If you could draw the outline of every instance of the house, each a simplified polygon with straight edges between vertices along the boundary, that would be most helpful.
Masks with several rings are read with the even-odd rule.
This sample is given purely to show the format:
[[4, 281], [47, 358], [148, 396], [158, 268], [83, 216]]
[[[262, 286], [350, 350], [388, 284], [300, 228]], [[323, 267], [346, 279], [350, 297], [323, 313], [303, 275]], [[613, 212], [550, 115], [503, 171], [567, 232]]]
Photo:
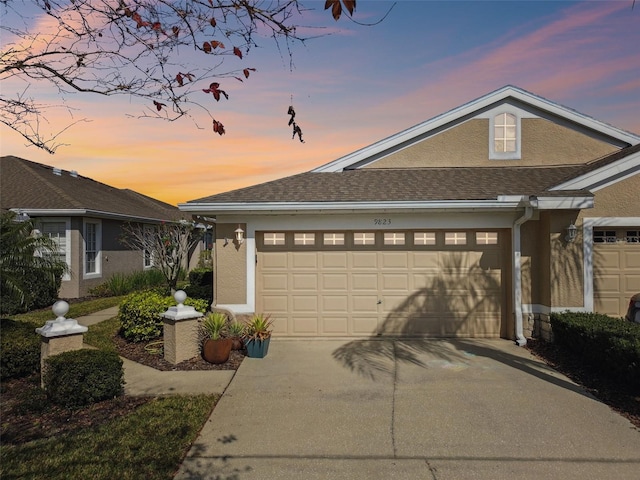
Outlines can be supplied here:
[[122, 226], [128, 222], [152, 225], [165, 221], [175, 221], [185, 216], [175, 207], [128, 189], [118, 189], [83, 176], [74, 171], [67, 171], [11, 156], [2, 156], [0, 160], [0, 206], [2, 210], [13, 210], [32, 219], [41, 233], [54, 239], [59, 248], [59, 254], [70, 268], [70, 273], [63, 277], [59, 294], [60, 298], [79, 298], [87, 295], [91, 289], [103, 283], [116, 273], [130, 273], [152, 267], [152, 259], [142, 251], [131, 250], [119, 242], [123, 234]]
[[[548, 334], [550, 312], [570, 310], [623, 315], [631, 294], [640, 292], [640, 137], [594, 119], [513, 86], [507, 86], [306, 173], [179, 204], [181, 211], [217, 219], [215, 304], [236, 312], [266, 312], [275, 318], [275, 332], [281, 336], [356, 336], [377, 335], [503, 337], [525, 344], [527, 336]], [[239, 228], [243, 233], [243, 241], [228, 242]]]

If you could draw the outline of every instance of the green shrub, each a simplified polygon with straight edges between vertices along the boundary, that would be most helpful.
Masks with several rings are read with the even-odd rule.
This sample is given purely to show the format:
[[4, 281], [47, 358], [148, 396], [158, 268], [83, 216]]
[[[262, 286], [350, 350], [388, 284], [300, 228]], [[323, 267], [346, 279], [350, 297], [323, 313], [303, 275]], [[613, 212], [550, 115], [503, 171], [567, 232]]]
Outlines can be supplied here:
[[106, 282], [92, 289], [90, 293], [96, 296], [116, 296], [125, 295], [134, 292], [164, 285], [165, 281], [164, 277], [160, 271], [156, 268], [134, 272], [128, 274], [116, 273], [109, 278]]
[[28, 282], [25, 283], [25, 296], [23, 302], [8, 289], [3, 285], [0, 289], [0, 313], [10, 315], [48, 307], [52, 305], [57, 301], [63, 272], [62, 268], [59, 268], [54, 281], [47, 272], [37, 268], [28, 268], [24, 274], [24, 278], [28, 278]]
[[213, 300], [213, 271], [209, 268], [198, 268], [190, 271], [188, 276], [189, 280], [189, 284], [184, 289], [188, 296], [192, 298], [196, 298], [206, 300], [210, 306]]
[[117, 353], [90, 349], [84, 349], [61, 353], [45, 359], [45, 365], [43, 379], [47, 395], [52, 402], [65, 407], [79, 407], [93, 403], [117, 397], [124, 393], [124, 378], [123, 363]]
[[35, 327], [31, 324], [2, 318], [0, 322], [0, 378], [4, 380], [12, 378], [19, 378], [27, 376], [39, 371], [40, 367], [40, 356], [41, 352], [40, 337], [35, 331]]
[[[120, 334], [127, 340], [131, 342], [139, 342], [152, 340], [162, 336], [163, 322], [161, 316], [169, 307], [177, 305], [172, 296], [165, 296], [153, 291], [147, 291], [145, 292], [138, 292], [127, 296], [120, 305], [119, 310], [119, 318], [121, 325]], [[188, 298], [184, 304], [192, 306], [199, 312], [204, 313], [208, 308], [208, 303], [204, 300]]]
[[640, 390], [640, 325], [617, 318], [613, 318], [603, 314], [565, 312], [567, 313], [553, 313], [550, 318], [555, 342], [593, 368], [622, 383]]

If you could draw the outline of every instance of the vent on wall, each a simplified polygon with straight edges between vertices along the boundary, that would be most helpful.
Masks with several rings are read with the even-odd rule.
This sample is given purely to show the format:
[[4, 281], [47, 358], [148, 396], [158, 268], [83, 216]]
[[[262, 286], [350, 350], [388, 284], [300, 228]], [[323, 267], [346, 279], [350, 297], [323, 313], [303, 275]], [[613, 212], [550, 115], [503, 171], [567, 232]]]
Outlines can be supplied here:
[[61, 176], [61, 172], [62, 173], [60, 168], [54, 167], [53, 168], [53, 174], [59, 176]]

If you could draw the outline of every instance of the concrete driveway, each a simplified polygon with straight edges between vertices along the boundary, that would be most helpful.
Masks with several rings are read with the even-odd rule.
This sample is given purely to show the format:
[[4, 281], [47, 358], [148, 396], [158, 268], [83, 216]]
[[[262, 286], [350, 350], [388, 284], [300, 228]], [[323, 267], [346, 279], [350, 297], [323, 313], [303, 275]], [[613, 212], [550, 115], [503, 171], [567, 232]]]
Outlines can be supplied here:
[[266, 359], [245, 359], [177, 474], [178, 479], [280, 480], [287, 479], [556, 479], [640, 479], [640, 433], [629, 422], [511, 342], [504, 340], [364, 340], [344, 341], [322, 340], [298, 341], [273, 339]]

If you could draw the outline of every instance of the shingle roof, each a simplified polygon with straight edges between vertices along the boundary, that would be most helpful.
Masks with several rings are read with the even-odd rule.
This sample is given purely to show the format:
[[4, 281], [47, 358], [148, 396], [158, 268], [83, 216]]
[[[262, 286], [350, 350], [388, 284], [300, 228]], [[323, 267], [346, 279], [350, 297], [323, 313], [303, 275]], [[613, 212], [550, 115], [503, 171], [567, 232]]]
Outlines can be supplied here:
[[71, 172], [62, 170], [60, 175], [55, 175], [53, 167], [11, 156], [2, 156], [0, 160], [0, 205], [4, 210], [12, 208], [46, 210], [87, 210], [125, 216], [133, 218], [163, 220], [175, 220], [184, 216], [176, 207], [127, 189], [119, 189], [80, 175], [72, 176]]
[[190, 201], [189, 203], [316, 202], [420, 201], [439, 200], [484, 200], [495, 199], [500, 195], [535, 195], [543, 192], [582, 167], [582, 165], [554, 167], [503, 167], [396, 169], [363, 169], [340, 172], [308, 172], [262, 184]]

